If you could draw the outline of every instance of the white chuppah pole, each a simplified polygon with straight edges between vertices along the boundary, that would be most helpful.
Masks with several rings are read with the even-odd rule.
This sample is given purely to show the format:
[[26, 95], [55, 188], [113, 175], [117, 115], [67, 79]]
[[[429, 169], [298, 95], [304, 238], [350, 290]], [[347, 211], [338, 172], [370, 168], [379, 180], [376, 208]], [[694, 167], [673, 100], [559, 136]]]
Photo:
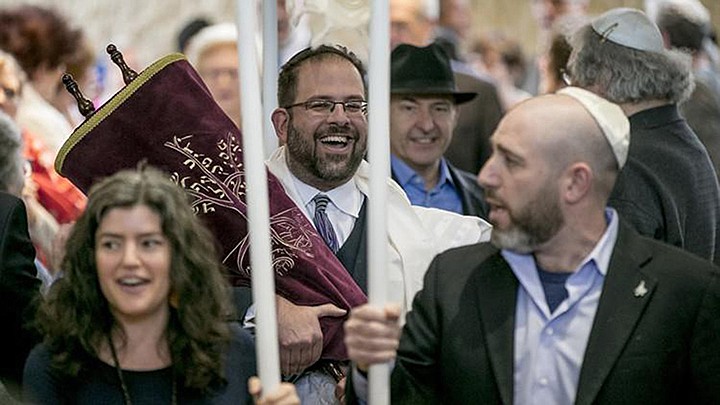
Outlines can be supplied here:
[[247, 194], [248, 226], [250, 241], [250, 256], [252, 272], [252, 287], [253, 297], [256, 308], [256, 341], [258, 374], [262, 382], [264, 392], [271, 392], [279, 386], [280, 378], [275, 301], [274, 272], [272, 265], [267, 177], [264, 162], [262, 113], [255, 39], [256, 35], [257, 1], [245, 0], [236, 0], [236, 18], [239, 36], [238, 42], [242, 113], [243, 151]]
[[[369, 108], [368, 157], [370, 164], [370, 178], [368, 216], [368, 281], [369, 301], [373, 306], [383, 307], [386, 302], [387, 279], [386, 275], [387, 257], [387, 216], [386, 205], [388, 189], [387, 182], [390, 173], [389, 126], [389, 99], [390, 95], [389, 76], [390, 53], [389, 44], [389, 5], [387, 0], [373, 0], [372, 4], [370, 26], [369, 66], [368, 70], [369, 78]], [[374, 405], [385, 405], [390, 403], [389, 384], [390, 364], [379, 364], [369, 367], [369, 404]]]
[[263, 92], [262, 96], [263, 108], [262, 123], [263, 121], [264, 148], [265, 158], [268, 158], [277, 147], [278, 141], [273, 128], [268, 122], [271, 116], [273, 111], [277, 106], [278, 53], [278, 42], [277, 1], [263, 1], [263, 73], [262, 77], [263, 83]]

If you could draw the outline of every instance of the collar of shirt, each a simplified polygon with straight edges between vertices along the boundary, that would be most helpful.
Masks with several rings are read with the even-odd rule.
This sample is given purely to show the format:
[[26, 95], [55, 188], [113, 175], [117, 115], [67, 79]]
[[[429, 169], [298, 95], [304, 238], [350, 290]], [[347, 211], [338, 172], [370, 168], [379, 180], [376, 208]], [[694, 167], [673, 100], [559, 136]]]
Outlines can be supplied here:
[[337, 237], [339, 245], [342, 246], [350, 235], [361, 210], [364, 196], [358, 188], [354, 181], [351, 180], [336, 188], [323, 192], [301, 181], [291, 174], [293, 183], [302, 202], [305, 213], [313, 224], [314, 214], [314, 204], [312, 200], [318, 193], [322, 193], [326, 195], [330, 198], [332, 203], [328, 205], [326, 212], [332, 224]]
[[[566, 282], [569, 296], [567, 302], [574, 302], [591, 287], [586, 282], [589, 275], [582, 269], [591, 268], [598, 272], [600, 276], [605, 277], [608, 269], [610, 260], [617, 237], [618, 225], [617, 212], [608, 206], [605, 210], [605, 218], [608, 225], [605, 231], [590, 253], [582, 260], [580, 265], [576, 268]], [[501, 253], [522, 286], [549, 318], [549, 310], [545, 301], [545, 297], [533, 254], [520, 254], [503, 248]], [[558, 315], [567, 304], [563, 302], [553, 315]]]
[[[411, 184], [425, 191], [424, 179], [408, 165], [399, 158], [394, 155], [391, 155], [391, 168], [401, 187], [406, 188], [407, 185]], [[439, 170], [440, 170], [438, 182], [434, 189], [437, 189], [447, 182], [454, 189], [456, 188], [451, 176], [446, 162], [444, 158], [441, 158]]]
[[311, 200], [319, 193], [325, 194], [331, 199], [332, 203], [337, 209], [350, 216], [357, 218], [362, 205], [363, 197], [361, 193], [353, 181], [349, 181], [338, 187], [324, 192], [304, 183], [293, 175], [293, 181], [304, 206], [311, 219], [314, 215], [314, 206]]
[[[607, 274], [610, 259], [617, 237], [618, 225], [617, 212], [612, 208], [608, 206], [605, 210], [605, 219], [607, 224], [607, 228], [592, 250], [574, 271], [575, 272], [581, 268], [589, 261], [594, 260], [599, 272], [604, 276]], [[533, 254], [521, 254], [506, 249], [502, 249], [501, 253], [512, 269], [518, 267], [523, 267], [530, 262], [535, 270], [536, 268]]]

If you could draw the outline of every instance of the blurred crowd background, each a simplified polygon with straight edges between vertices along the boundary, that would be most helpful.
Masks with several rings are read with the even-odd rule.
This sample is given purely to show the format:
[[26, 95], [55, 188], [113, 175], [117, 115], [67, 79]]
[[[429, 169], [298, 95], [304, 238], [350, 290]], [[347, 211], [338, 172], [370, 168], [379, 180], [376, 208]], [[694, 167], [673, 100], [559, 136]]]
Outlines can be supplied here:
[[[31, 235], [39, 251], [40, 262], [47, 267], [57, 267], [53, 244], [63, 233], [63, 225], [73, 221], [84, 207], [85, 197], [54, 170], [53, 162], [69, 133], [83, 121], [75, 102], [59, 84], [63, 72], [70, 72], [87, 98], [98, 108], [123, 86], [123, 78], [106, 54], [105, 47], [112, 42], [121, 50], [128, 65], [139, 73], [152, 62], [171, 52], [183, 51], [204, 80], [216, 102], [238, 127], [242, 127], [237, 67], [235, 0], [156, 0], [152, 1], [62, 0], [0, 0], [0, 51], [0, 84], [4, 92], [0, 109], [19, 125], [22, 135], [22, 152], [33, 187], [20, 187], [29, 207]], [[720, 140], [716, 135], [720, 126], [720, 57], [716, 36], [720, 23], [720, 0], [448, 0], [444, 1], [392, 0], [390, 18], [392, 22], [390, 45], [405, 43], [421, 46], [435, 40], [452, 58], [458, 89], [480, 94], [476, 99], [460, 108], [460, 119], [445, 156], [462, 170], [476, 174], [490, 151], [488, 140], [501, 116], [516, 103], [535, 94], [553, 92], [567, 84], [565, 66], [571, 50], [565, 36], [591, 17], [615, 7], [632, 7], [646, 10], [651, 19], [656, 19], [673, 47], [693, 50], [692, 62], [698, 84], [693, 98], [683, 106], [683, 114], [705, 144], [716, 165], [720, 167]], [[363, 36], [368, 15], [357, 0], [263, 0], [278, 2], [278, 67], [302, 48], [320, 41], [345, 44], [362, 58]], [[682, 4], [661, 23], [657, 15], [661, 4]], [[277, 142], [272, 133], [266, 143], [272, 152]]]
[[[156, 0], [152, 1], [132, 0], [121, 1], [101, 0], [2, 0], [0, 6], [4, 7], [22, 4], [34, 4], [52, 7], [66, 15], [75, 24], [82, 27], [97, 49], [101, 51], [110, 40], [125, 49], [132, 48], [137, 61], [144, 65], [165, 54], [175, 50], [177, 33], [190, 20], [198, 16], [204, 16], [215, 22], [234, 21], [236, 0]], [[516, 39], [526, 54], [537, 53], [539, 29], [533, 15], [532, 0], [469, 0], [472, 9], [470, 37], [476, 37], [491, 31], [501, 31]], [[590, 0], [589, 9], [590, 14], [597, 14], [614, 7], [631, 7], [644, 9], [646, 0]], [[720, 30], [720, 0], [703, 0], [703, 5], [709, 10], [715, 31]]]

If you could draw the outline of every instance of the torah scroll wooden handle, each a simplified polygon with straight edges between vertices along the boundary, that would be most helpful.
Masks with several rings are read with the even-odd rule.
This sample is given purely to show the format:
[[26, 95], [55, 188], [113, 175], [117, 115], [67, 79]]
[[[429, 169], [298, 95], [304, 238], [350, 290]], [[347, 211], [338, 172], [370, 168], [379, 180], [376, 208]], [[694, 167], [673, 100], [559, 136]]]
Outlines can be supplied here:
[[122, 53], [120, 52], [114, 44], [109, 44], [106, 49], [107, 53], [109, 54], [111, 59], [120, 69], [122, 73], [123, 80], [126, 85], [130, 84], [138, 75], [138, 73], [129, 67], [124, 60]]
[[62, 77], [62, 81], [64, 85], [67, 90], [75, 99], [78, 105], [78, 108], [81, 114], [86, 118], [93, 114], [95, 110], [93, 103], [82, 94], [77, 83], [70, 74], [66, 73]]

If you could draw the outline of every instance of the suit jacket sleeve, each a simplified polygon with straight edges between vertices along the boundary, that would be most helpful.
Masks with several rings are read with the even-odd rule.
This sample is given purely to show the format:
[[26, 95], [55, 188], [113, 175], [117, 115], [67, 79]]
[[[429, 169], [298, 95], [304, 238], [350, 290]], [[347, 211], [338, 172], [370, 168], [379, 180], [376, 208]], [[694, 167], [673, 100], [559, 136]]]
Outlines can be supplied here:
[[694, 328], [690, 351], [691, 355], [692, 385], [692, 391], [698, 396], [691, 402], [700, 403], [715, 403], [720, 397], [720, 353], [718, 341], [720, 337], [720, 273], [713, 272], [709, 287], [703, 299]]
[[35, 337], [26, 327], [33, 315], [35, 301], [39, 294], [40, 281], [36, 277], [36, 269], [34, 264], [35, 252], [29, 237], [26, 212], [21, 200], [8, 195], [0, 195], [0, 296], [2, 300], [0, 307], [0, 319], [4, 328], [0, 342], [0, 376], [4, 382], [20, 383], [23, 367], [26, 358], [36, 341]]
[[434, 404], [441, 403], [442, 395], [439, 391], [437, 372], [439, 368], [437, 361], [440, 349], [439, 332], [439, 314], [438, 314], [436, 277], [439, 272], [436, 258], [432, 262], [425, 277], [423, 289], [416, 295], [412, 307], [412, 311], [408, 313], [397, 354], [397, 360], [391, 378], [391, 395], [393, 404]]

